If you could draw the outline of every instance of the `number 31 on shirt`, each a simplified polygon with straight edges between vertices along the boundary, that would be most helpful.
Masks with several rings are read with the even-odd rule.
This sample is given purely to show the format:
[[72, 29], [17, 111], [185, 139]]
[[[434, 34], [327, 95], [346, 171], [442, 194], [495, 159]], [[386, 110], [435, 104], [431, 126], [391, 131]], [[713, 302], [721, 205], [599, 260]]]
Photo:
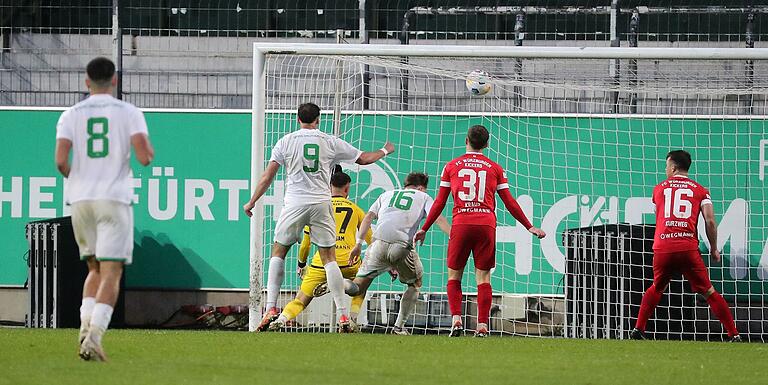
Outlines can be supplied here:
[[473, 169], [464, 168], [458, 171], [458, 176], [462, 178], [468, 177], [463, 183], [463, 186], [467, 191], [458, 191], [458, 197], [463, 201], [471, 201], [484, 202], [485, 196], [487, 171], [483, 170], [478, 172]]

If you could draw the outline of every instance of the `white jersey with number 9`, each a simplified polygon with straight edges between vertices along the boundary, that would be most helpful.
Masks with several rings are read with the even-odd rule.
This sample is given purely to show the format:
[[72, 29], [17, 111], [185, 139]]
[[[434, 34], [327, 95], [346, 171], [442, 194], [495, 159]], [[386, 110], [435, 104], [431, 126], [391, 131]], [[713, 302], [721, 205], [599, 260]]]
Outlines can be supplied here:
[[343, 162], [355, 162], [360, 156], [362, 152], [343, 140], [325, 133], [317, 129], [300, 129], [286, 135], [277, 142], [272, 150], [270, 159], [285, 167], [286, 189], [284, 201], [286, 206], [307, 205], [331, 201], [330, 180], [333, 165], [339, 164]]

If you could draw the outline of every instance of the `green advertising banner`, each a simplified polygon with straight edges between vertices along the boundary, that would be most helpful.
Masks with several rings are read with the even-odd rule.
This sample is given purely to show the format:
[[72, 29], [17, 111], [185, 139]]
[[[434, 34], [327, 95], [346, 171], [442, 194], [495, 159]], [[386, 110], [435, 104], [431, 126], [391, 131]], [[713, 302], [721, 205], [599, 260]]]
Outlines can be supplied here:
[[[250, 113], [159, 113], [147, 112], [146, 118], [157, 156], [150, 167], [143, 167], [134, 161], [135, 193], [135, 236], [134, 263], [126, 271], [127, 287], [191, 288], [242, 288], [248, 286], [248, 223], [240, 209], [241, 203], [248, 195], [248, 177], [250, 173]], [[24, 224], [30, 220], [67, 215], [68, 211], [63, 202], [63, 179], [56, 170], [53, 160], [56, 123], [61, 111], [0, 111], [3, 133], [12, 139], [0, 144], [4, 162], [0, 186], [0, 230], [4, 235], [0, 250], [0, 285], [22, 285], [26, 278]]]
[[[725, 251], [724, 263], [710, 266], [715, 285], [725, 293], [759, 297], [768, 291], [768, 215], [766, 211], [768, 158], [766, 119], [685, 119], [670, 117], [555, 116], [490, 116], [368, 113], [342, 117], [340, 129], [343, 138], [364, 150], [375, 150], [388, 139], [396, 143], [398, 152], [371, 166], [344, 165], [355, 181], [350, 197], [365, 210], [381, 192], [398, 186], [410, 171], [423, 171], [432, 177], [430, 191], [434, 196], [440, 171], [447, 161], [463, 153], [466, 129], [473, 124], [485, 124], [493, 134], [488, 155], [508, 171], [512, 191], [532, 221], [550, 235], [543, 240], [535, 240], [502, 209], [498, 211], [498, 265], [493, 274], [494, 291], [529, 294], [561, 294], [565, 265], [561, 234], [564, 229], [609, 223], [652, 223], [654, 218], [650, 197], [652, 187], [664, 178], [664, 156], [670, 149], [685, 148], [693, 154], [692, 177], [711, 190], [719, 223], [720, 245]], [[127, 286], [135, 288], [248, 288], [249, 224], [240, 207], [249, 197], [251, 117], [249, 112], [216, 112], [146, 111], [146, 117], [157, 156], [148, 168], [134, 163], [135, 191], [135, 241], [134, 264], [127, 269]], [[27, 221], [69, 214], [62, 200], [63, 178], [57, 174], [53, 160], [55, 125], [61, 111], [41, 110], [0, 110], [0, 128], [7, 139], [0, 144], [3, 162], [0, 184], [0, 285], [23, 285], [26, 279], [24, 226]], [[444, 260], [447, 237], [434, 228], [419, 251], [425, 263], [425, 289], [442, 292], [446, 277]], [[282, 174], [265, 197], [265, 242], [271, 242], [271, 229], [282, 205]], [[266, 123], [266, 153], [281, 135], [295, 128], [294, 114], [271, 113]], [[330, 116], [321, 122], [321, 129], [332, 132]], [[378, 289], [389, 289], [389, 282], [379, 282]], [[294, 285], [295, 278], [288, 278], [285, 287]], [[474, 286], [470, 275], [464, 284]]]

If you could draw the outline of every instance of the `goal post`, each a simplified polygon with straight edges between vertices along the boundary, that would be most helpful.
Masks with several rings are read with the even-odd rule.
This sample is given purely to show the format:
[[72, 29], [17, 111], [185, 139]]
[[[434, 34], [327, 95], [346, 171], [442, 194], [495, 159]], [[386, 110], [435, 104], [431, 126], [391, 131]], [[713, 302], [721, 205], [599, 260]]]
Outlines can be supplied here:
[[[435, 196], [441, 166], [463, 151], [467, 127], [483, 123], [492, 132], [488, 155], [510, 173], [510, 189], [534, 224], [549, 232], [544, 240], [534, 240], [503, 208], [498, 210], [497, 267], [492, 274], [494, 297], [491, 332], [512, 335], [583, 338], [624, 338], [639, 309], [639, 299], [651, 281], [649, 229], [655, 223], [649, 193], [664, 177], [664, 157], [669, 150], [683, 148], [693, 153], [692, 177], [711, 190], [721, 233], [717, 247], [725, 251], [723, 264], [711, 263], [705, 256], [715, 288], [727, 299], [743, 333], [760, 340], [768, 336], [768, 323], [760, 311], [768, 293], [768, 182], [762, 177], [768, 137], [768, 49], [718, 48], [658, 48], [312, 44], [254, 42], [251, 188], [257, 184], [276, 139], [295, 129], [295, 109], [301, 103], [313, 101], [323, 109], [320, 129], [332, 134], [337, 123], [340, 136], [362, 150], [372, 150], [391, 139], [398, 151], [371, 167], [342, 164], [353, 177], [350, 199], [366, 210], [383, 190], [399, 186], [410, 171], [425, 171], [430, 177], [429, 193]], [[674, 281], [648, 327], [655, 338], [718, 339], [722, 331], [703, 301], [679, 280]], [[419, 250], [426, 273], [415, 314], [406, 325], [415, 333], [439, 333], [447, 331], [445, 251], [448, 239], [435, 227]], [[259, 323], [263, 309], [264, 260], [268, 260], [274, 222], [281, 207], [284, 188], [279, 174], [274, 187], [256, 205], [250, 229], [250, 331]], [[382, 331], [391, 326], [404, 285], [379, 276], [360, 315], [365, 330]], [[296, 330], [329, 330], [334, 317], [328, 297], [316, 300], [295, 323]], [[466, 76], [475, 68], [488, 73], [493, 90], [485, 96], [473, 96], [464, 85]], [[292, 273], [296, 255], [296, 246], [289, 253], [279, 306], [287, 304], [302, 282]], [[469, 263], [463, 280], [464, 312], [470, 326], [476, 311], [473, 265]], [[366, 68], [370, 76], [370, 87], [363, 87]], [[611, 73], [611, 61], [618, 61], [618, 73]], [[701, 228], [702, 251], [708, 247]]]
[[[264, 171], [264, 154], [265, 140], [264, 135], [266, 90], [265, 85], [266, 57], [265, 53], [258, 49], [254, 49], [253, 56], [253, 66], [252, 87], [253, 91], [252, 106], [252, 118], [250, 182], [251, 191], [255, 188]], [[255, 331], [262, 316], [263, 263], [264, 257], [262, 253], [264, 247], [263, 226], [264, 211], [263, 200], [258, 200], [253, 210], [253, 218], [250, 222], [249, 257], [249, 331]]]

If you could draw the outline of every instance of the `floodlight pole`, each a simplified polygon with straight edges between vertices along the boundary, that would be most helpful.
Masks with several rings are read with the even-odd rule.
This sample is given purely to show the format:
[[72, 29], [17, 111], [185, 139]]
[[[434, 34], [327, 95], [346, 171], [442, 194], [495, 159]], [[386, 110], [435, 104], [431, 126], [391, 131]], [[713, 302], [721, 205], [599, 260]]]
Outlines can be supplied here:
[[[610, 47], [620, 47], [620, 36], [618, 30], [618, 18], [620, 13], [619, 0], [612, 0], [610, 18]], [[609, 75], [613, 82], [614, 86], [618, 87], [620, 84], [620, 60], [616, 59], [610, 59]], [[611, 92], [611, 109], [613, 113], [620, 113], [619, 102], [619, 92], [616, 90]]]
[[[361, 44], [369, 44], [369, 34], [367, 24], [367, 13], [366, 0], [359, 0], [359, 35]], [[362, 107], [364, 111], [370, 109], [370, 81], [371, 77], [370, 72], [370, 66], [366, 63], [363, 68], [362, 81], [363, 85], [362, 86], [363, 99], [362, 100], [363, 105]]]
[[[401, 110], [406, 111], [408, 110], [409, 89], [409, 72], [405, 69], [401, 69], [402, 74], [401, 79], [400, 91], [401, 103]], [[403, 15], [403, 22], [400, 33], [399, 38], [401, 45], [408, 45], [410, 41], [409, 37], [410, 31], [410, 17], [412, 14], [410, 10]], [[403, 64], [407, 64], [409, 60], [407, 56], [404, 56], [400, 58]]]
[[[629, 46], [632, 48], [638, 48], [638, 41], [640, 18], [640, 13], [636, 10], [632, 12], [630, 24], [629, 39]], [[629, 60], [628, 72], [629, 78], [629, 84], [630, 88], [635, 89], [638, 83], [637, 78], [638, 69], [637, 60], [634, 58]], [[630, 113], [634, 114], [637, 113], [637, 93], [632, 92], [629, 99]]]
[[[515, 37], [514, 41], [514, 45], [522, 48], [525, 35], [525, 13], [521, 12], [516, 15], [516, 22], [514, 28]], [[522, 111], [522, 96], [523, 88], [518, 85], [513, 86], [514, 104], [517, 110], [518, 111]], [[514, 65], [514, 75], [516, 80], [521, 81], [522, 79], [523, 65], [522, 59], [516, 57]]]
[[122, 99], [123, 70], [122, 51], [122, 32], [119, 21], [119, 0], [112, 0], [112, 23], [113, 45], [113, 57], [116, 69], [117, 84], [116, 87], [116, 99]]
[[[750, 49], [754, 49], [755, 42], [754, 37], [754, 13], [750, 13], [747, 15], [745, 36], [746, 38], [746, 48]], [[754, 60], [746, 60], [746, 85], [748, 88], [752, 88], [754, 84]], [[749, 94], [747, 102], [748, 103], [747, 111], [750, 115], [754, 113], [754, 94]]]

